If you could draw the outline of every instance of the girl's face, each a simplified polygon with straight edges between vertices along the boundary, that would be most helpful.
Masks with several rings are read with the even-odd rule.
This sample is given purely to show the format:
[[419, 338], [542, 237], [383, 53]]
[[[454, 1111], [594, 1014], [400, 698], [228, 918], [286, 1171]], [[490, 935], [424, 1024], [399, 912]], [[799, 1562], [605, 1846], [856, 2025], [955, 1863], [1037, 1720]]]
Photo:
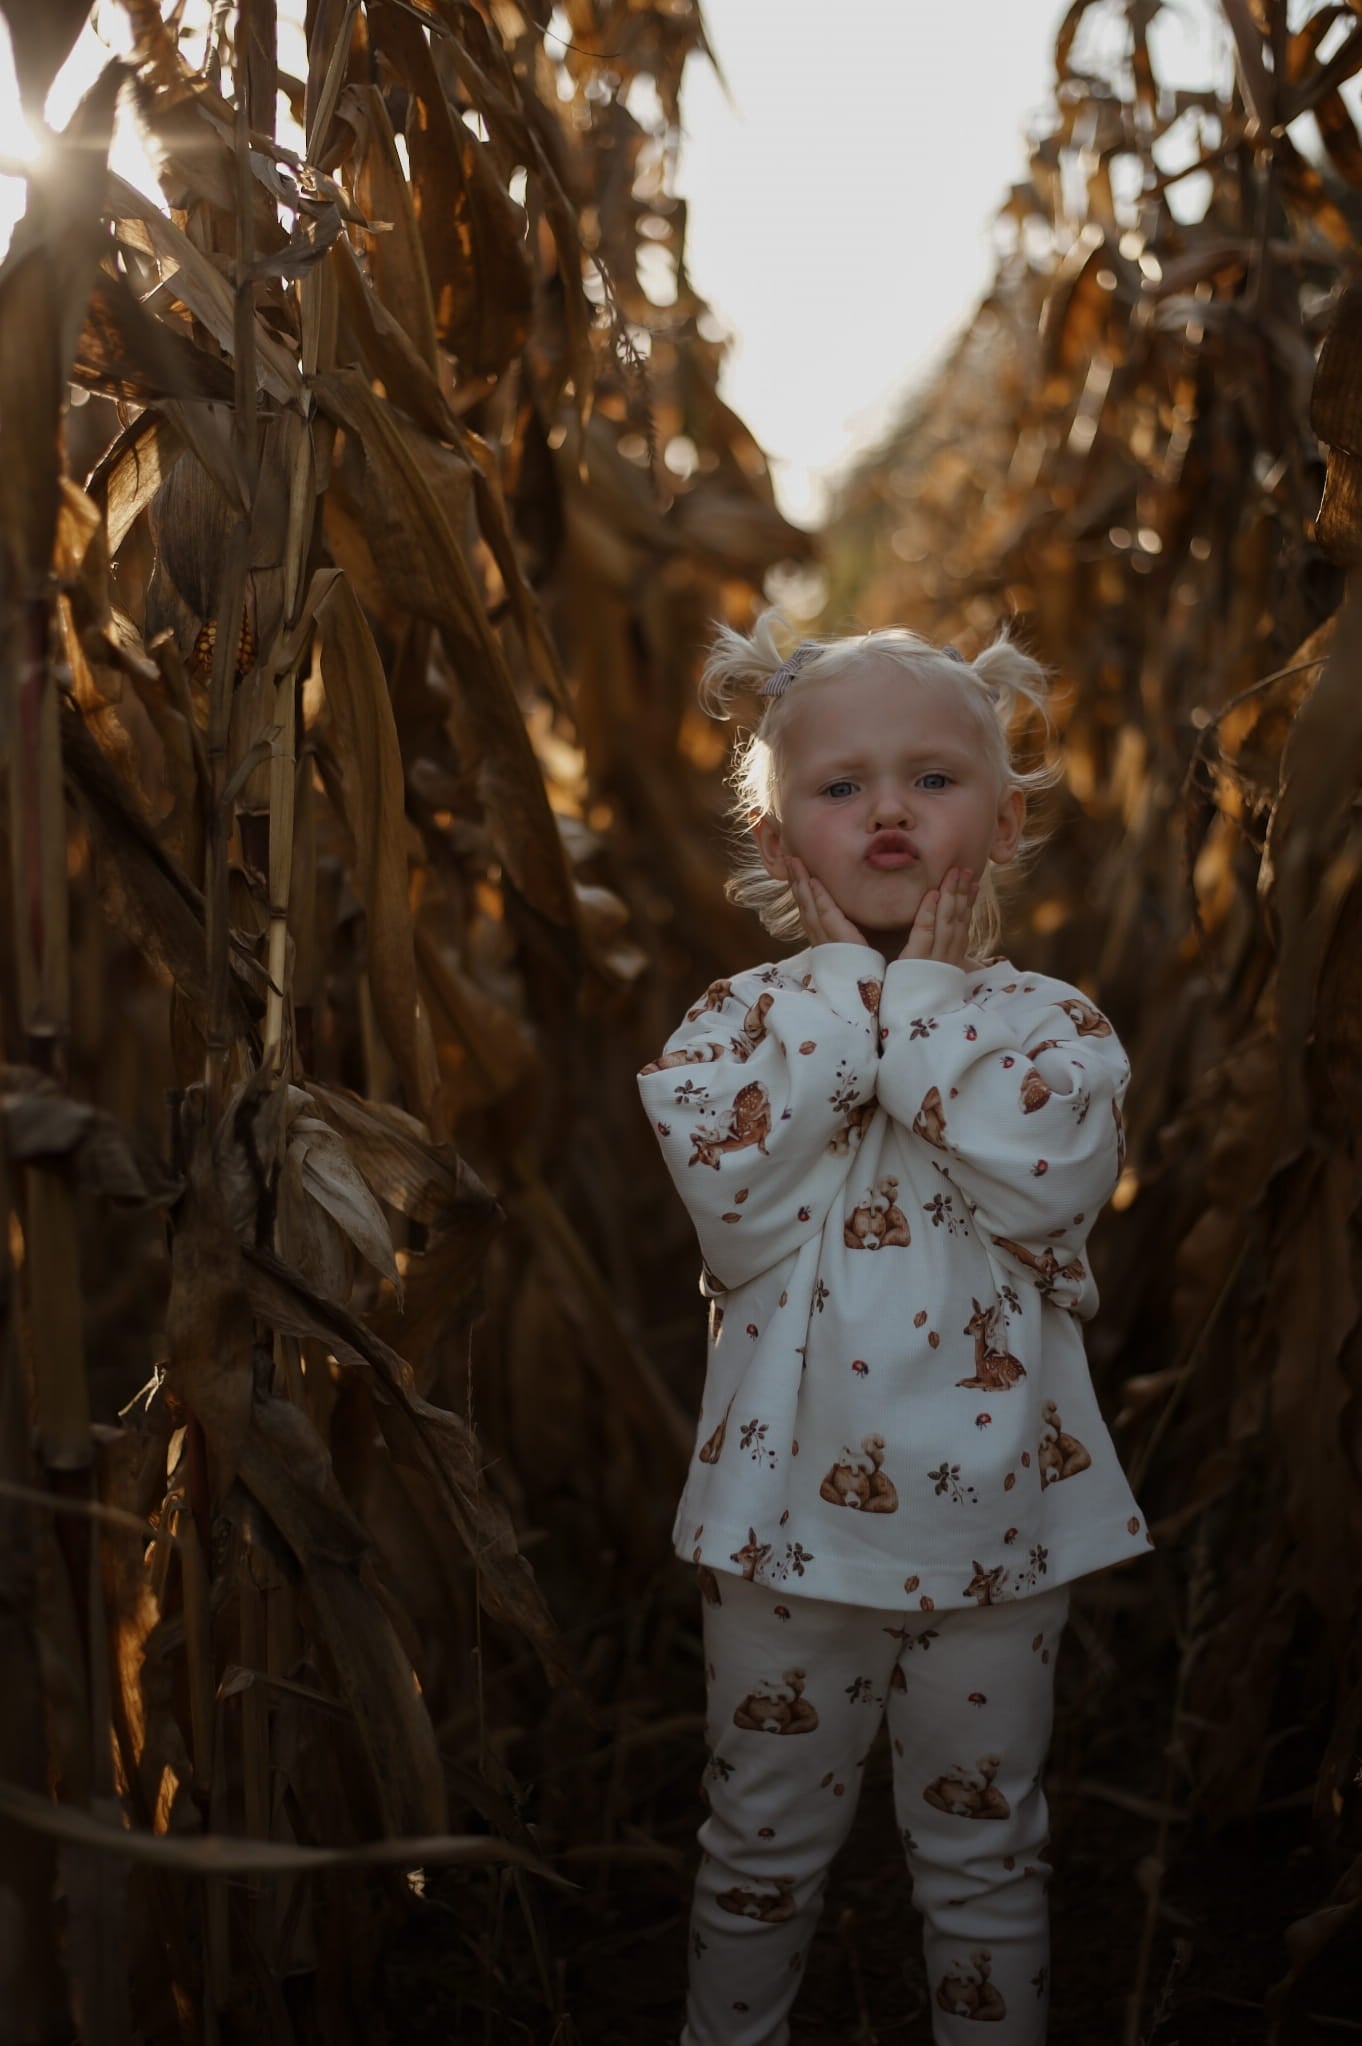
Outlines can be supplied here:
[[955, 867], [982, 877], [986, 863], [1004, 864], [1015, 855], [1025, 817], [1021, 791], [1002, 788], [976, 720], [954, 687], [915, 677], [896, 662], [871, 657], [793, 706], [780, 737], [779, 815], [760, 819], [752, 828], [768, 874], [786, 880], [791, 854], [822, 882], [845, 915], [888, 957], [898, 956], [925, 895]]

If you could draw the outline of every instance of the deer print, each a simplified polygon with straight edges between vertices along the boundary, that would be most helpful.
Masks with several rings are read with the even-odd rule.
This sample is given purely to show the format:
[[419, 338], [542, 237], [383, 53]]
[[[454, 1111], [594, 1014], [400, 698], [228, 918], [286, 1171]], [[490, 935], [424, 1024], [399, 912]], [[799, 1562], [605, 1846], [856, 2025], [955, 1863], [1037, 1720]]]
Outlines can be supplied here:
[[775, 997], [768, 991], [762, 994], [748, 1010], [744, 1018], [741, 1035], [733, 1040], [733, 1051], [740, 1062], [746, 1060], [766, 1036], [766, 1019]]
[[939, 1088], [934, 1086], [926, 1094], [912, 1125], [913, 1133], [936, 1148], [945, 1149], [946, 1120]]
[[964, 1589], [964, 1595], [973, 1596], [978, 1606], [988, 1606], [998, 1602], [1004, 1589], [1007, 1573], [1005, 1566], [998, 1566], [986, 1571], [978, 1561], [972, 1559], [973, 1578]]
[[727, 1129], [717, 1126], [712, 1129], [698, 1127], [691, 1133], [694, 1152], [688, 1163], [693, 1166], [699, 1162], [719, 1171], [719, 1154], [755, 1146], [762, 1155], [767, 1155], [766, 1139], [770, 1132], [772, 1119], [770, 1100], [766, 1089], [759, 1082], [750, 1082], [737, 1092], [729, 1116]]
[[854, 1249], [875, 1249], [885, 1247], [908, 1247], [912, 1241], [907, 1217], [896, 1201], [898, 1178], [888, 1176], [879, 1180], [844, 1224], [844, 1245]]
[[731, 982], [725, 978], [711, 984], [700, 1002], [687, 1013], [686, 1021], [695, 1021], [703, 1014], [720, 1008], [726, 1000], [731, 998], [733, 992]]
[[717, 1043], [711, 1042], [706, 1044], [684, 1047], [664, 1053], [657, 1059], [641, 1069], [641, 1076], [681, 1066], [711, 1062], [723, 1056], [723, 1047]]
[[1103, 1037], [1112, 1035], [1112, 1026], [1094, 1007], [1080, 1000], [1074, 999], [1061, 1002], [1059, 1006], [1073, 1025], [1080, 1036], [1094, 1036]]
[[749, 1581], [755, 1581], [756, 1572], [764, 1564], [771, 1554], [771, 1545], [757, 1542], [754, 1529], [749, 1528], [748, 1542], [739, 1550], [731, 1555], [730, 1560], [740, 1564], [742, 1577]]
[[828, 1152], [834, 1155], [844, 1155], [849, 1151], [853, 1137], [861, 1139], [875, 1112], [877, 1102], [871, 1097], [850, 1111], [846, 1123], [834, 1133], [827, 1146]]
[[1048, 1247], [1039, 1255], [1014, 1241], [994, 1236], [992, 1240], [998, 1248], [1009, 1254], [1026, 1267], [1036, 1273], [1038, 1281], [1042, 1286], [1052, 1288], [1055, 1280], [1061, 1278], [1071, 1282], [1080, 1282], [1085, 1276], [1085, 1267], [1079, 1258], [1061, 1265], [1054, 1251]]
[[1000, 1992], [990, 1979], [992, 1950], [982, 1949], [969, 1956], [973, 1973], [958, 1962], [944, 1975], [936, 1991], [937, 2004], [949, 2014], [973, 2020], [996, 2022], [1006, 2018], [1006, 2005]]
[[1038, 1448], [1038, 1465], [1042, 1488], [1075, 1475], [1091, 1467], [1091, 1456], [1081, 1442], [1063, 1430], [1055, 1400], [1047, 1399], [1043, 1407], [1043, 1421], [1050, 1434], [1042, 1438]]
[[883, 1436], [870, 1434], [863, 1438], [859, 1457], [848, 1448], [843, 1451], [844, 1461], [834, 1463], [820, 1484], [819, 1497], [829, 1504], [872, 1513], [892, 1513], [898, 1510], [898, 1495], [890, 1478], [883, 1470], [885, 1445]]
[[1052, 1090], [1035, 1067], [1031, 1065], [1023, 1076], [1020, 1093], [1023, 1114], [1030, 1114], [1043, 1107], [1051, 1097]]
[[1023, 1364], [1004, 1347], [999, 1347], [998, 1328], [1002, 1310], [996, 1301], [985, 1310], [977, 1300], [973, 1300], [974, 1313], [963, 1332], [975, 1336], [975, 1374], [956, 1382], [957, 1386], [994, 1391], [1010, 1389], [1026, 1374]]
[[997, 1788], [994, 1780], [1001, 1765], [1001, 1757], [989, 1754], [978, 1759], [974, 1776], [958, 1766], [954, 1774], [945, 1774], [928, 1783], [923, 1792], [924, 1801], [946, 1814], [968, 1819], [987, 1820], [1004, 1820], [1011, 1816], [1011, 1807], [1003, 1793]]
[[738, 1886], [717, 1895], [715, 1900], [720, 1907], [733, 1914], [753, 1918], [765, 1923], [780, 1923], [797, 1915], [794, 1897], [794, 1878], [774, 1877], [775, 1888], [773, 1892], [763, 1892]]
[[815, 1707], [804, 1695], [806, 1673], [801, 1667], [782, 1671], [782, 1685], [753, 1690], [738, 1704], [734, 1714], [734, 1724], [740, 1728], [784, 1737], [809, 1733], [819, 1725], [819, 1716]]

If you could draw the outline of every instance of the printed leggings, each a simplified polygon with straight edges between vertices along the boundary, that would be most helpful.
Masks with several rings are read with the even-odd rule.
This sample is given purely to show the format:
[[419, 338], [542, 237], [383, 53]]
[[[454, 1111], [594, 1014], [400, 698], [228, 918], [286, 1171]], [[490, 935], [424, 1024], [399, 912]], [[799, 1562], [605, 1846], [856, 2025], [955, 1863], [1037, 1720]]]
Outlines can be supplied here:
[[886, 1717], [892, 1747], [895, 1809], [923, 1928], [934, 2041], [963, 2046], [984, 2036], [1011, 2046], [1044, 2046], [1049, 1979], [1047, 1812], [1040, 1779], [1052, 1728], [1054, 1656], [1068, 1611], [1068, 1585], [1014, 1603], [940, 1611], [863, 1608], [796, 1597], [728, 1575], [708, 1580], [704, 1625], [708, 1683], [708, 1801], [692, 1912], [687, 2019], [681, 2046], [786, 2046], [789, 2014], [814, 1930], [829, 1866], [851, 1827], [864, 1764], [881, 1719]]

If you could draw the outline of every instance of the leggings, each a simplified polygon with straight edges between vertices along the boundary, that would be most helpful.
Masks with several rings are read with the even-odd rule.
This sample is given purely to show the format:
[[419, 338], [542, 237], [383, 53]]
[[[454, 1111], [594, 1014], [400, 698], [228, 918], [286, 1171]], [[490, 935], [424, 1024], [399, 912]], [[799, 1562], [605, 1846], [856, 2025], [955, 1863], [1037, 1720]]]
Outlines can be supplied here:
[[807, 1600], [727, 1575], [707, 1578], [704, 1624], [708, 1685], [708, 1803], [691, 1920], [687, 2019], [681, 2046], [786, 2046], [789, 2014], [811, 1941], [830, 1864], [850, 1829], [869, 1748], [883, 1717], [891, 1740], [895, 1810], [923, 1930], [935, 2042], [978, 2043], [977, 2022], [995, 2025], [990, 2037], [1009, 2046], [1044, 2046], [1049, 1986], [1047, 1811], [1040, 1780], [1052, 1726], [1054, 1656], [1068, 1611], [1068, 1586], [1000, 1605], [926, 1612]]

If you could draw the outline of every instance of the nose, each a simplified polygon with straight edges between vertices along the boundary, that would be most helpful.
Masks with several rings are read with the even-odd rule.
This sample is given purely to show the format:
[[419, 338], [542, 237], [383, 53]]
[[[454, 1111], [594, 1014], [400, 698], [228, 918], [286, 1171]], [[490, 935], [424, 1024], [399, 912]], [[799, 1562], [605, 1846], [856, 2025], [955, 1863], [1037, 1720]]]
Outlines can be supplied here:
[[875, 831], [890, 829], [910, 829], [912, 824], [912, 815], [908, 797], [901, 789], [886, 788], [876, 791], [871, 807], [871, 828]]

